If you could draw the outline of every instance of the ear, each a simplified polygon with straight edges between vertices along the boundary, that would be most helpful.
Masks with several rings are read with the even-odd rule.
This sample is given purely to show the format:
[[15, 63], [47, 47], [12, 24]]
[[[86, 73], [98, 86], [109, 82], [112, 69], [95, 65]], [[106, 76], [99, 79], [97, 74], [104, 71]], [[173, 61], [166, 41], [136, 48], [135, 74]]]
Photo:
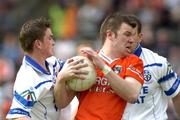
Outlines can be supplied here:
[[139, 40], [140, 43], [143, 39], [143, 33], [140, 33], [138, 34]]
[[41, 41], [38, 39], [36, 39], [34, 43], [34, 47], [38, 49], [41, 49], [42, 47], [42, 41]]
[[115, 35], [111, 30], [107, 30], [106, 35], [106, 37], [110, 40], [114, 40], [112, 39], [116, 36]]

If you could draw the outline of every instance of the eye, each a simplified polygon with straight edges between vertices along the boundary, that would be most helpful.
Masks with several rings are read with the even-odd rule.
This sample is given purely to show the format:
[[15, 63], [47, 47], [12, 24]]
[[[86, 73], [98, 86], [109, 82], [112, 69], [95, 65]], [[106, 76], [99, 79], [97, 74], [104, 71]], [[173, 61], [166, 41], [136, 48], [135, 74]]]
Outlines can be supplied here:
[[49, 40], [54, 40], [55, 39], [53, 35], [50, 35]]
[[125, 32], [124, 35], [128, 37], [130, 37], [132, 34], [128, 32]]
[[55, 37], [54, 36], [50, 37], [54, 40], [55, 40]]

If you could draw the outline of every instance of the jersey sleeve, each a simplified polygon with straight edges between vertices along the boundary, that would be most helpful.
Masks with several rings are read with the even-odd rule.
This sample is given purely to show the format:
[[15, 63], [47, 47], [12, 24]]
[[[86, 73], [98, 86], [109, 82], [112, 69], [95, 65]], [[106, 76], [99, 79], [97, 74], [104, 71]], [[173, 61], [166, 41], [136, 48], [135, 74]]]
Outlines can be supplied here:
[[173, 71], [171, 64], [165, 59], [162, 63], [162, 67], [158, 70], [160, 74], [161, 77], [158, 80], [158, 82], [164, 91], [165, 95], [170, 96], [168, 97], [173, 97], [177, 95], [180, 91], [180, 80], [175, 72], [176, 71]]
[[13, 91], [13, 98], [12, 102], [11, 107], [6, 117], [6, 118], [11, 119], [9, 118], [14, 118], [26, 116], [31, 117], [30, 114], [30, 112], [32, 108], [36, 102], [37, 100], [37, 96], [35, 94], [35, 90], [32, 90], [32, 89], [31, 85], [24, 84], [22, 87], [20, 86], [21, 84], [17, 82], [15, 82], [14, 90]]
[[53, 86], [53, 82], [54, 81], [50, 80], [39, 82], [35, 82], [38, 80], [31, 77], [30, 79], [30, 76], [22, 77], [22, 74], [16, 78], [16, 81], [14, 87], [13, 94], [13, 98], [11, 106], [9, 111], [6, 117], [8, 119], [16, 118], [26, 116], [31, 118], [31, 117], [30, 113], [33, 108], [33, 107], [39, 100], [43, 98], [51, 88]]
[[134, 78], [138, 81], [143, 85], [144, 81], [144, 77], [142, 76], [144, 76], [144, 72], [143, 63], [141, 59], [137, 57], [134, 57], [129, 60], [130, 61], [127, 68], [126, 69], [126, 76], [129, 76]]

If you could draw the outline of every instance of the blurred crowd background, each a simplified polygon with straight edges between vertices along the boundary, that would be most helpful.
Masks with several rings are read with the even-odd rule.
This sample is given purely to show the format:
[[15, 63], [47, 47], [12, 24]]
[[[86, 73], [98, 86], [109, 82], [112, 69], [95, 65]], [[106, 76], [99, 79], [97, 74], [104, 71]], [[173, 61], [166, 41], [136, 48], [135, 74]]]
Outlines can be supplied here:
[[[76, 55], [78, 49], [83, 46], [90, 46], [95, 49], [99, 49], [101, 42], [98, 38], [98, 32], [102, 21], [107, 14], [116, 11], [120, 11], [123, 13], [130, 13], [134, 14], [138, 16], [142, 22], [143, 26], [144, 39], [142, 45], [154, 51], [167, 58], [172, 65], [175, 71], [180, 75], [180, 6], [180, 0], [112, 0], [0, 0], [0, 120], [4, 120], [10, 105], [12, 98], [12, 88], [15, 78], [18, 69], [21, 64], [23, 53], [19, 45], [18, 38], [18, 34], [22, 25], [25, 21], [30, 19], [35, 18], [42, 16], [48, 18], [52, 21], [52, 28], [56, 42], [55, 51], [56, 56], [64, 60], [75, 55]], [[176, 115], [173, 109], [173, 106], [170, 102], [169, 106], [168, 111], [169, 120], [176, 120]]]

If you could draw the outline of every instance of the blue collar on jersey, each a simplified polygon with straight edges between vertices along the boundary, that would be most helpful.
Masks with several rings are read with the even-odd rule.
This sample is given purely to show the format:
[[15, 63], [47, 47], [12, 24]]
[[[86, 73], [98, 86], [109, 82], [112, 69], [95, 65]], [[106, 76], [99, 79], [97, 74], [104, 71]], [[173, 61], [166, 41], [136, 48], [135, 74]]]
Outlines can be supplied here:
[[[34, 69], [39, 72], [45, 74], [50, 75], [50, 72], [47, 71], [42, 67], [34, 60], [29, 56], [27, 55], [25, 55], [24, 59], [27, 64], [33, 67], [33, 69]], [[45, 65], [48, 66], [48, 62], [46, 61], [45, 60]]]
[[140, 44], [139, 44], [135, 51], [134, 52], [135, 55], [139, 57], [140, 57], [140, 56], [142, 52], [142, 48]]

